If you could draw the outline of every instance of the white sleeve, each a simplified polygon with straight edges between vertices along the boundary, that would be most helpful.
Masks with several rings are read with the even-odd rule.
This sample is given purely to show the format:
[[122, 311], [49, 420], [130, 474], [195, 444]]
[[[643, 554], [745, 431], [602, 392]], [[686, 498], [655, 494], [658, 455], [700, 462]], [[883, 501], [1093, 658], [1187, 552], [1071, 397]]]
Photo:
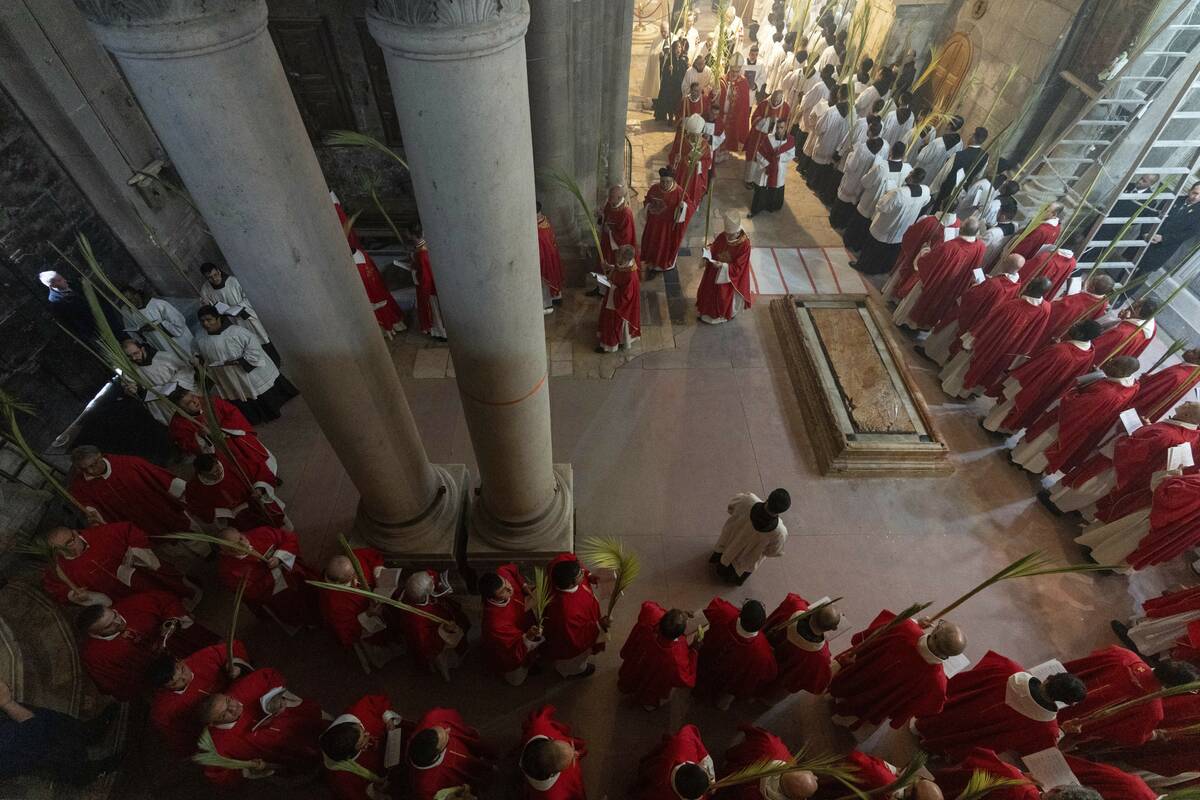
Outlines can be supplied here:
[[183, 496], [186, 489], [186, 482], [177, 477], [172, 479], [171, 483], [168, 489], [169, 494], [176, 499], [181, 499]]

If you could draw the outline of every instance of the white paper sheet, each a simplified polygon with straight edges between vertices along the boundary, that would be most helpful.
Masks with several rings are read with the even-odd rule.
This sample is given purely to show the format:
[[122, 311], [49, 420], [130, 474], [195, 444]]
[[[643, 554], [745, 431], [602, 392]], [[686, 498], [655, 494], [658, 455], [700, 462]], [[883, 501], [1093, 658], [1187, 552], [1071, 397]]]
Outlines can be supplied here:
[[1063, 664], [1058, 659], [1051, 659], [1043, 663], [1035, 666], [1027, 670], [1031, 675], [1041, 681], [1045, 681], [1049, 677], [1056, 674], [1068, 672]]
[[1120, 421], [1128, 434], [1132, 434], [1142, 426], [1141, 420], [1136, 410], [1131, 408], [1121, 412], [1120, 417]]
[[1024, 757], [1022, 759], [1028, 771], [1037, 782], [1045, 789], [1069, 785], [1079, 785], [1079, 781], [1070, 768], [1061, 752], [1056, 748], [1050, 748]]
[[1190, 443], [1183, 443], [1172, 447], [1168, 450], [1167, 459], [1167, 470], [1185, 469], [1194, 466], [1194, 459]]
[[984, 272], [982, 268], [977, 268], [973, 270], [974, 280], [976, 284], [980, 284], [984, 282], [986, 278]]
[[384, 760], [384, 768], [391, 769], [400, 763], [403, 754], [402, 739], [402, 732], [400, 728], [394, 728], [387, 731]]
[[1079, 293], [1082, 289], [1083, 281], [1083, 277], [1072, 277], [1069, 282], [1066, 294], [1071, 295]]

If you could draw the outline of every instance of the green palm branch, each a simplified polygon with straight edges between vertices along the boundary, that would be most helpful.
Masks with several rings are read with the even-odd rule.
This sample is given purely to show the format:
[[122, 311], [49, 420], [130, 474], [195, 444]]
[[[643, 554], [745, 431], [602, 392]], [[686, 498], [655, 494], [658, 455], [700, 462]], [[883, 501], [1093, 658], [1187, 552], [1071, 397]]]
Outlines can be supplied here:
[[[227, 758], [217, 751], [210, 732], [206, 727], [197, 741], [197, 752], [190, 757], [193, 762], [204, 767], [212, 767], [231, 770], [252, 770], [258, 768], [258, 764], [254, 761]], [[270, 764], [265, 764], [266, 769], [279, 769], [278, 765]]]
[[854, 794], [840, 796], [837, 800], [855, 800], [855, 798], [880, 796], [890, 798], [894, 796], [913, 785], [922, 777], [921, 773], [928, 760], [928, 754], [918, 751], [893, 781], [882, 787], [866, 791], [856, 790]]
[[5, 390], [0, 389], [0, 415], [8, 430], [3, 434], [42, 477], [46, 484], [52, 488], [63, 500], [83, 513], [87, 513], [85, 507], [71, 495], [54, 474], [53, 469], [42, 460], [25, 438], [19, 420], [19, 414], [33, 415], [33, 408], [30, 404], [19, 401]]
[[1002, 789], [1027, 785], [1029, 781], [1019, 779], [997, 776], [982, 770], [975, 770], [964, 789], [954, 800], [982, 800], [993, 792]]
[[1156, 700], [1200, 692], [1200, 681], [1194, 681], [1161, 689], [1127, 700], [1106, 705], [1088, 714], [1070, 721], [1073, 725], [1082, 727], [1091, 722], [1108, 718], [1122, 713], [1134, 707]]
[[812, 756], [803, 747], [784, 762], [765, 760], [757, 761], [714, 782], [709, 789], [709, 794], [715, 794], [724, 789], [738, 785], [757, 782], [765, 778], [775, 777], [798, 771], [810, 771], [819, 778], [823, 777], [842, 784], [850, 790], [855, 798], [864, 798], [868, 796], [856, 788], [855, 783], [857, 768], [844, 762], [840, 756], [832, 755]]
[[250, 573], [246, 573], [242, 578], [235, 593], [230, 621], [226, 638], [226, 671], [231, 678], [238, 673], [235, 661], [235, 645], [237, 629], [243, 599]]
[[454, 621], [446, 619], [403, 602], [372, 591], [346, 585], [323, 581], [308, 580], [307, 583], [317, 588], [357, 595], [443, 625], [454, 625]]
[[599, 258], [602, 251], [601, 242], [594, 214], [578, 184], [571, 175], [560, 169], [545, 170], [542, 174], [571, 194], [579, 205], [588, 225]]
[[626, 548], [623, 542], [613, 537], [590, 537], [584, 541], [577, 551], [580, 556], [596, 567], [615, 571], [615, 582], [608, 606], [607, 615], [611, 616], [618, 598], [633, 582], [640, 572], [641, 566], [636, 553]]
[[338, 147], [358, 147], [375, 151], [383, 154], [394, 160], [406, 170], [410, 169], [406, 161], [392, 149], [377, 139], [366, 134], [348, 130], [335, 130], [327, 133], [323, 140], [326, 145]]
[[844, 598], [839, 596], [835, 598], [815, 604], [804, 610], [796, 613], [787, 619], [775, 625], [766, 632], [769, 635], [785, 630], [795, 624], [811, 616], [823, 608], [839, 602]]
[[534, 567], [534, 577], [530, 594], [530, 609], [534, 616], [536, 626], [541, 627], [552, 595], [551, 589], [546, 571], [542, 566]]

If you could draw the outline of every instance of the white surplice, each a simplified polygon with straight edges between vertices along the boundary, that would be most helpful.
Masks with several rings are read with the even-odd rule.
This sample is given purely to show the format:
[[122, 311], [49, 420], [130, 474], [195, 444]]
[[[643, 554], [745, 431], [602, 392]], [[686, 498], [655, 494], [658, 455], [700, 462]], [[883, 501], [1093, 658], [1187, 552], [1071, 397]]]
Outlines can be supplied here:
[[[195, 338], [197, 351], [209, 366], [208, 373], [217, 384], [225, 398], [231, 400], [253, 400], [271, 388], [280, 374], [274, 363], [265, 353], [256, 336], [246, 329], [231, 325], [216, 334], [205, 333]], [[252, 369], [247, 372], [237, 360], [243, 358]], [[213, 366], [232, 362], [224, 366]]]
[[255, 334], [262, 345], [270, 342], [270, 338], [237, 278], [227, 274], [223, 287], [216, 288], [206, 281], [201, 289], [201, 295], [206, 304], [215, 305], [221, 303], [233, 309], [243, 309], [250, 318], [245, 320], [239, 316], [232, 317], [235, 324]]
[[756, 530], [751, 522], [750, 515], [752, 506], [763, 501], [753, 493], [739, 493], [732, 498], [727, 507], [729, 517], [723, 527], [714, 551], [720, 555], [720, 564], [731, 567], [739, 574], [752, 573], [766, 558], [781, 556], [788, 532], [781, 518], [774, 531], [764, 533]]
[[887, 244], [898, 244], [902, 239], [904, 234], [920, 215], [922, 208], [930, 202], [930, 189], [922, 183], [915, 197], [906, 184], [884, 194], [878, 203], [869, 229], [872, 237], [879, 242]]
[[866, 219], [872, 219], [879, 201], [886, 194], [903, 185], [912, 168], [909, 164], [902, 162], [894, 162], [884, 159], [869, 168], [862, 178], [862, 188], [856, 208], [859, 214]]
[[[124, 314], [126, 325], [125, 330], [130, 333], [137, 333], [157, 350], [175, 352], [171, 345], [170, 340], [185, 354], [193, 352], [193, 335], [182, 313], [168, 302], [160, 298], [150, 298], [145, 307], [135, 310], [125, 309]], [[140, 331], [147, 327], [151, 330]]]
[[141, 380], [140, 385], [149, 385], [152, 389], [146, 392], [144, 399], [147, 409], [155, 419], [165, 425], [169, 423], [170, 419], [174, 412], [165, 398], [178, 387], [195, 392], [197, 383], [193, 365], [180, 358], [172, 351], [155, 351], [152, 361], [144, 366], [136, 365]]

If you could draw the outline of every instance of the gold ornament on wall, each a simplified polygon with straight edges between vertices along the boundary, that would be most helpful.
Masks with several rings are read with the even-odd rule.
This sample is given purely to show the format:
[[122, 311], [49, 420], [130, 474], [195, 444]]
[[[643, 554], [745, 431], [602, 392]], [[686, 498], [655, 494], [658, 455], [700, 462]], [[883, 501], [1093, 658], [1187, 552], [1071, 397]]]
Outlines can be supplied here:
[[986, 14], [989, 8], [989, 0], [974, 0], [972, 7], [972, 17], [976, 20], [982, 19]]

